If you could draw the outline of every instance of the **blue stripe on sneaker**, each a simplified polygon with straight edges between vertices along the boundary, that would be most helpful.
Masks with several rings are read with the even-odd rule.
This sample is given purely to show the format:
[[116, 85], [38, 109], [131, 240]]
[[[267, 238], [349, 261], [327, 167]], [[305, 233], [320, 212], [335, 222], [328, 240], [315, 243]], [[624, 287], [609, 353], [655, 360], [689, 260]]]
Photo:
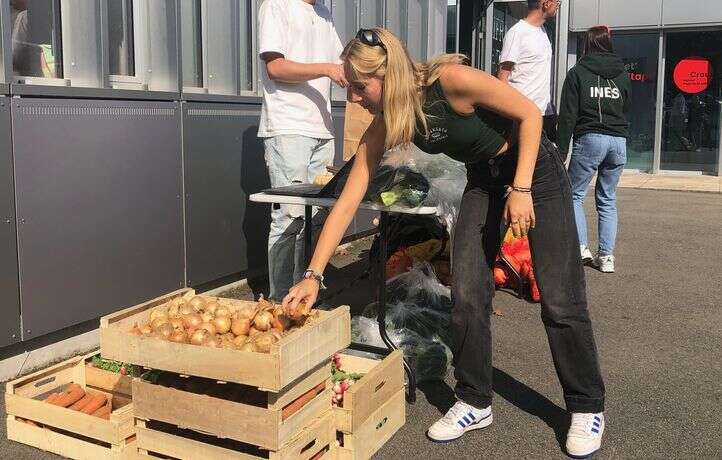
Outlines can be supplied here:
[[600, 423], [596, 421], [592, 423], [594, 424], [593, 425], [598, 428], [600, 427]]
[[471, 421], [467, 416], [463, 416], [462, 418], [466, 424], [470, 424], [471, 422]]
[[457, 423], [463, 428], [465, 428], [465, 425], [463, 421], [461, 420], [460, 419]]
[[600, 423], [601, 419], [599, 416], [595, 415], [594, 418], [598, 423], [599, 421]]
[[599, 429], [597, 428], [592, 428], [591, 432], [592, 431], [594, 433], [599, 433]]
[[470, 413], [469, 411], [468, 415], [472, 420], [476, 421], [476, 419], [471, 411]]

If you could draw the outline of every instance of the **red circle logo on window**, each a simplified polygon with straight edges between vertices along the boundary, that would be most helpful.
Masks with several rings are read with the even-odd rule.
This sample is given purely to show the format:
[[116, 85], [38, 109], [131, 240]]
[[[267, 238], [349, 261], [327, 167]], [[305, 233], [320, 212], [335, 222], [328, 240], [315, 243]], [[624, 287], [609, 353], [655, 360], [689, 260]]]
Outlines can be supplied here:
[[710, 62], [706, 58], [700, 57], [689, 57], [682, 60], [676, 65], [673, 76], [676, 86], [682, 91], [689, 94], [695, 94], [706, 90], [711, 82], [712, 76], [712, 67]]

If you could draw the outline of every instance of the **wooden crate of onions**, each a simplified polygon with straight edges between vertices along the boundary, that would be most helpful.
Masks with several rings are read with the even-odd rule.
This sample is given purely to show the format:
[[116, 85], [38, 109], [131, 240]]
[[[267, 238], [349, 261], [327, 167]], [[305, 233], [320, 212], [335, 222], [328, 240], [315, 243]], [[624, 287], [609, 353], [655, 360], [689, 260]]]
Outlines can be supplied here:
[[196, 295], [193, 289], [182, 289], [101, 318], [100, 327], [101, 352], [104, 357], [156, 369], [254, 386], [264, 390], [277, 392], [295, 380], [327, 360], [329, 356], [350, 344], [350, 315], [348, 306], [342, 306], [330, 311], [312, 310], [308, 316], [290, 318], [284, 315], [280, 305], [262, 300], [255, 302]]

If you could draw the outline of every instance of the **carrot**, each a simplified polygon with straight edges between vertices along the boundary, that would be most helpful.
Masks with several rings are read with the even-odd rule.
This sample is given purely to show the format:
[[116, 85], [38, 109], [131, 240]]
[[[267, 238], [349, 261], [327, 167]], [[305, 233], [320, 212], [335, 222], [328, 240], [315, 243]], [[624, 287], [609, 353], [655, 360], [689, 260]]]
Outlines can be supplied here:
[[326, 386], [326, 382], [322, 382], [290, 403], [282, 409], [282, 420], [285, 420], [293, 414], [297, 412], [305, 405], [316, 397], [320, 392], [324, 390]]
[[79, 411], [83, 413], [91, 414], [100, 408], [105, 404], [107, 397], [103, 394], [99, 394], [92, 397], [94, 398]]
[[111, 412], [112, 410], [112, 404], [110, 400], [108, 400], [105, 405], [104, 405], [97, 410], [92, 413], [91, 415], [102, 418], [108, 420]]
[[45, 402], [50, 403], [52, 404], [57, 398], [61, 396], [61, 394], [59, 393], [53, 393], [45, 399]]
[[77, 402], [85, 396], [85, 392], [81, 386], [77, 384], [71, 384], [65, 392], [59, 397], [50, 404], [52, 404], [64, 407], [67, 407]]
[[92, 400], [93, 396], [89, 394], [85, 393], [87, 394], [81, 399], [75, 403], [71, 406], [70, 405], [70, 409], [78, 411], [80, 410]]

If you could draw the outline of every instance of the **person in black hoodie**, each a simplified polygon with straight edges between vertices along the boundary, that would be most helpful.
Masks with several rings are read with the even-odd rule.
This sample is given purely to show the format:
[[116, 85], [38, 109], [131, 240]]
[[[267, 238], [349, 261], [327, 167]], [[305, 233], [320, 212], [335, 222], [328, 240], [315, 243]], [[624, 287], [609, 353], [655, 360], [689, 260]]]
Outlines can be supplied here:
[[[605, 26], [595, 26], [588, 30], [584, 42], [584, 55], [568, 74], [563, 87], [558, 128], [559, 150], [566, 159], [572, 134], [574, 139], [571, 158], [568, 169], [572, 190], [574, 208], [582, 260], [595, 266], [601, 271], [607, 273], [614, 272], [614, 251], [617, 229], [616, 189], [626, 161], [626, 144], [629, 124], [625, 115], [629, 110], [631, 83], [622, 59], [614, 53], [609, 29]], [[596, 207], [598, 214], [599, 247], [595, 257], [588, 248], [587, 228], [583, 205], [589, 184], [595, 173], [597, 174], [596, 189]]]

